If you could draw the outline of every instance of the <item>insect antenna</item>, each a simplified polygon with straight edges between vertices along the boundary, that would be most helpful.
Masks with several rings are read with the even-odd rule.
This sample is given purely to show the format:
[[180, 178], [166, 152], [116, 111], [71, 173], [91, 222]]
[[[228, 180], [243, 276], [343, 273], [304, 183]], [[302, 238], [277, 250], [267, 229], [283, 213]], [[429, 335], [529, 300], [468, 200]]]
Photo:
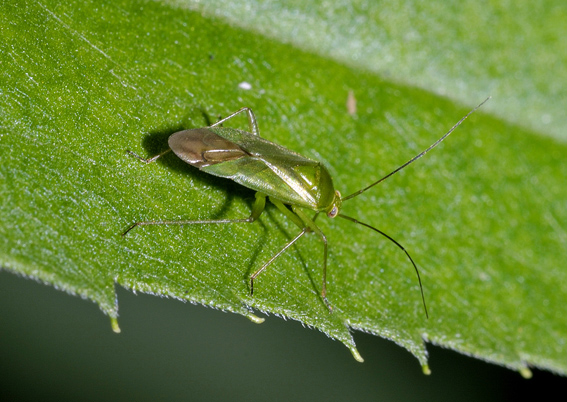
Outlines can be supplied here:
[[[341, 197], [341, 201], [345, 201], [359, 195], [385, 180], [396, 173], [403, 169], [423, 156], [438, 145], [456, 129], [467, 118], [491, 98], [489, 97], [482, 102], [463, 117], [447, 132], [439, 139], [422, 152], [412, 158], [408, 161], [377, 181], [364, 188], [345, 197]], [[368, 228], [380, 234], [388, 239], [392, 242], [404, 252], [412, 264], [416, 273], [418, 280], [426, 317], [429, 318], [420, 275], [417, 266], [406, 249], [398, 242], [390, 236], [376, 228], [356, 219], [339, 213], [337, 216]]]
[[400, 248], [406, 254], [413, 266], [415, 270], [418, 280], [422, 298], [422, 300], [425, 312], [427, 318], [429, 318], [426, 304], [420, 275], [417, 267], [415, 263], [406, 249], [398, 242], [389, 235], [370, 225], [360, 221], [356, 219], [342, 214], [338, 214], [337, 216], [350, 221], [354, 223], [359, 224], [375, 231], [388, 239]]
[[450, 130], [434, 143], [425, 150], [414, 157], [405, 163], [377, 181], [362, 189], [356, 192], [340, 199], [344, 201], [355, 197], [359, 195], [385, 180], [391, 176], [398, 172], [410, 164], [414, 162], [423, 156], [438, 145], [447, 137], [467, 118], [474, 112], [490, 99], [489, 97], [482, 102], [468, 113], [455, 124]]

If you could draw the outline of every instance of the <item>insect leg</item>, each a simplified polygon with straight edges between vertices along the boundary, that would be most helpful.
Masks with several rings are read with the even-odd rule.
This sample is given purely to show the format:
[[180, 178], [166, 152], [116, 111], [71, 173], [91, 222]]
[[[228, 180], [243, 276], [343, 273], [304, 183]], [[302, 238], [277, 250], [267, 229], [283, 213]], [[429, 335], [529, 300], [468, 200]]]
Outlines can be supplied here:
[[252, 208], [251, 214], [248, 218], [240, 219], [203, 220], [189, 220], [167, 221], [149, 221], [137, 222], [130, 226], [126, 231], [122, 233], [123, 237], [136, 227], [140, 226], [157, 225], [180, 225], [203, 224], [217, 224], [240, 223], [252, 223], [259, 217], [265, 208], [266, 198], [264, 194], [257, 192], [255, 202]]
[[326, 290], [327, 280], [326, 281], [327, 267], [328, 245], [326, 236], [316, 224], [315, 220], [319, 214], [317, 213], [312, 220], [299, 208], [294, 206], [292, 208], [294, 213], [300, 217], [310, 230], [318, 234], [322, 240], [324, 245], [324, 260], [322, 281], [321, 296], [326, 305], [330, 312], [332, 312], [332, 307], [326, 297], [327, 289]]
[[256, 119], [254, 114], [251, 109], [247, 107], [244, 107], [239, 110], [235, 112], [213, 124], [209, 127], [215, 127], [232, 118], [241, 113], [246, 112], [248, 117], [249, 125], [250, 130], [254, 135], [259, 136], [259, 131]]
[[167, 150], [153, 157], [146, 159], [145, 159], [133, 152], [129, 150], [126, 150], [126, 152], [143, 162], [147, 164], [154, 162], [159, 158], [164, 155], [171, 151], [171, 149], [167, 149]]
[[308, 228], [306, 226], [296, 237], [289, 242], [277, 253], [269, 260], [259, 269], [250, 277], [250, 295], [253, 296], [254, 286], [254, 282], [255, 278], [259, 275], [274, 261], [281, 255], [300, 238], [307, 232]]
[[318, 214], [318, 212], [312, 220], [298, 208], [292, 206], [293, 212], [289, 209], [280, 201], [276, 199], [270, 198], [270, 201], [283, 213], [299, 227], [303, 230], [299, 233], [296, 237], [286, 244], [282, 250], [281, 250], [251, 276], [251, 295], [253, 292], [253, 280], [261, 273], [277, 258], [306, 233], [310, 231], [316, 232], [322, 239], [324, 243], [324, 263], [322, 288], [321, 295], [324, 302], [330, 311], [332, 312], [332, 308], [326, 297], [326, 276], [327, 254], [327, 241], [326, 237], [314, 222]]

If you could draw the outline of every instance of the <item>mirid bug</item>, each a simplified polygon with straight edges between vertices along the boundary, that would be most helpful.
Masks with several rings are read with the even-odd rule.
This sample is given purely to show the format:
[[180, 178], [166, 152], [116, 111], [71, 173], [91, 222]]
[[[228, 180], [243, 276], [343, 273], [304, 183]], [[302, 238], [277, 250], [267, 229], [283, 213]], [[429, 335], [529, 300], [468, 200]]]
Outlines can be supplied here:
[[[125, 235], [137, 226], [156, 225], [225, 224], [234, 223], [252, 223], [260, 216], [266, 206], [266, 197], [285, 215], [302, 230], [261, 267], [250, 276], [250, 296], [254, 291], [254, 281], [262, 272], [299, 239], [308, 232], [315, 232], [323, 240], [324, 252], [321, 297], [331, 312], [332, 306], [327, 299], [327, 283], [326, 279], [328, 246], [326, 236], [314, 222], [320, 213], [324, 213], [330, 218], [340, 217], [373, 230], [391, 241], [405, 253], [416, 273], [426, 316], [428, 315], [423, 288], [418, 268], [409, 253], [401, 244], [385, 233], [367, 224], [340, 213], [341, 203], [359, 195], [393, 175], [420, 158], [446, 138], [471, 114], [484, 104], [489, 97], [467, 114], [439, 139], [425, 150], [377, 181], [345, 197], [335, 190], [331, 176], [325, 166], [318, 162], [302, 156], [279, 145], [260, 137], [256, 119], [251, 109], [245, 107], [208, 127], [185, 130], [172, 134], [168, 140], [169, 149], [149, 159], [145, 159], [128, 150], [131, 155], [146, 163], [151, 163], [171, 151], [185, 162], [209, 174], [230, 179], [257, 192], [250, 216], [243, 219], [156, 221], [135, 222], [121, 235]], [[221, 124], [241, 113], [247, 113], [250, 132], [231, 128], [221, 127]], [[301, 209], [308, 209], [316, 212], [312, 219]]]

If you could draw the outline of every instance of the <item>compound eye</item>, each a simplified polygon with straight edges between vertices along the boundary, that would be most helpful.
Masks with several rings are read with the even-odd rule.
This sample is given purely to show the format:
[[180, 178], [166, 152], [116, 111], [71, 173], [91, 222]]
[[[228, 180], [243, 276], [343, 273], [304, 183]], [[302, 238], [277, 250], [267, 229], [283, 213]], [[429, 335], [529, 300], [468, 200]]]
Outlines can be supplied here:
[[337, 216], [338, 212], [339, 211], [337, 206], [334, 206], [327, 214], [327, 215], [329, 218], [333, 218]]

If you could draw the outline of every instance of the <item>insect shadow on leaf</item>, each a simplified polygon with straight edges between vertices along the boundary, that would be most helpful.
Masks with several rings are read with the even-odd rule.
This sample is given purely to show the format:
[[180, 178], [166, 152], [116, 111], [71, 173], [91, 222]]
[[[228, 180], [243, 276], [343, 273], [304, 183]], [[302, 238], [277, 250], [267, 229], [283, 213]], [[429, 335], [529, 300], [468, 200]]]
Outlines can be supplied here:
[[[368, 224], [340, 213], [342, 203], [365, 192], [411, 164], [434, 148], [448, 136], [469, 116], [486, 102], [489, 97], [462, 118], [440, 138], [426, 149], [380, 179], [343, 198], [339, 191], [335, 190], [332, 179], [326, 167], [319, 162], [305, 157], [261, 137], [255, 116], [250, 108], [244, 107], [208, 127], [185, 130], [174, 133], [168, 139], [169, 148], [149, 159], [145, 159], [131, 151], [126, 152], [148, 165], [171, 151], [183, 161], [209, 174], [230, 179], [241, 185], [256, 191], [254, 203], [249, 217], [240, 219], [167, 220], [135, 222], [122, 235], [124, 236], [135, 227], [153, 225], [197, 225], [247, 223], [255, 222], [265, 209], [267, 198], [289, 219], [302, 230], [250, 276], [250, 296], [254, 294], [254, 282], [261, 273], [308, 232], [314, 232], [320, 237], [324, 246], [321, 298], [331, 313], [333, 308], [327, 298], [327, 270], [328, 248], [327, 238], [315, 222], [320, 213], [325, 213], [330, 218], [340, 217], [353, 223], [366, 227], [388, 239], [404, 252], [414, 268], [419, 284], [424, 310], [427, 318], [428, 314], [421, 278], [417, 266], [407, 250], [391, 236]], [[241, 113], [246, 113], [249, 125], [249, 132], [221, 126], [226, 122]], [[311, 219], [304, 211], [304, 209], [316, 211]]]

